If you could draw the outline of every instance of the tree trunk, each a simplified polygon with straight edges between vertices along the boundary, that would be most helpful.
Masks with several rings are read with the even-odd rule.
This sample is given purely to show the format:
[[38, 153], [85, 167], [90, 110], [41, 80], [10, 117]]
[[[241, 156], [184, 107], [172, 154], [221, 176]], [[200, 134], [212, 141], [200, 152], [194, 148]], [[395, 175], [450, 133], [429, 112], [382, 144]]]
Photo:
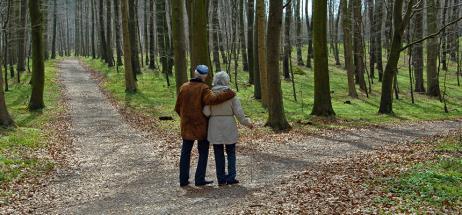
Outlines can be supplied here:
[[120, 27], [121, 29], [120, 12], [120, 0], [115, 0], [114, 3], [114, 16], [115, 36], [116, 44], [117, 66], [121, 66], [123, 65], [122, 58], [123, 53], [122, 48], [122, 41]]
[[381, 32], [374, 31], [376, 26], [375, 24], [374, 11], [374, 0], [369, 0], [367, 2], [368, 4], [368, 8], [369, 26], [369, 69], [370, 75], [372, 79], [375, 78], [375, 61], [376, 63], [375, 42], [376, 36], [374, 35]]
[[[156, 64], [155, 39], [154, 17], [155, 9], [155, 4], [154, 0], [150, 0], [150, 9], [149, 28], [150, 43], [149, 52], [149, 67], [150, 69], [154, 69], [156, 68]], [[173, 17], [173, 19], [176, 19], [176, 17]]]
[[307, 17], [306, 18], [306, 22], [308, 34], [308, 45], [307, 64], [306, 64], [308, 68], [310, 68], [312, 67], [311, 60], [313, 56], [312, 38], [312, 31], [311, 22], [309, 16], [310, 12], [309, 10], [309, 6], [308, 1], [310, 0], [306, 0], [305, 8]]
[[131, 48], [131, 43], [132, 41], [130, 36], [129, 19], [129, 0], [121, 0], [121, 10], [122, 20], [123, 40], [123, 44], [125, 75], [125, 83], [126, 89], [125, 91], [129, 93], [135, 93], [137, 90], [137, 88], [135, 80], [135, 75], [134, 71], [132, 71], [133, 68], [131, 64], [132, 63]]
[[107, 48], [106, 46], [107, 55], [106, 53], [107, 58], [107, 62], [109, 67], [113, 67], [114, 65], [113, 55], [112, 36], [112, 16], [111, 12], [112, 8], [111, 3], [113, 0], [107, 0], [107, 13], [106, 20], [107, 26], [106, 24], [107, 30], [107, 36], [106, 34], [107, 40]]
[[268, 107], [269, 95], [268, 83], [267, 58], [266, 53], [267, 55], [266, 34], [266, 19], [265, 15], [266, 7], [264, 1], [258, 0], [257, 5], [257, 37], [257, 41], [258, 75], [259, 75], [256, 79], [256, 84], [258, 80], [258, 84], [255, 86], [259, 85], [259, 89], [255, 89], [260, 91], [260, 98], [262, 99], [262, 103], [264, 107]]
[[[424, 80], [424, 75], [423, 70], [424, 66], [423, 55], [423, 43], [418, 43], [412, 46], [412, 66], [414, 67], [415, 85], [415, 92], [425, 93]], [[413, 41], [420, 40], [423, 36], [423, 9], [424, 4], [420, 3], [415, 14], [413, 20], [412, 31], [412, 35]]]
[[415, 1], [411, 0], [409, 1], [406, 13], [403, 20], [402, 14], [403, 8], [403, 0], [396, 0], [394, 5], [393, 12], [393, 35], [390, 52], [384, 73], [381, 94], [381, 99], [380, 104], [379, 113], [384, 114], [393, 114], [393, 108], [392, 106], [393, 102], [393, 83], [398, 69], [397, 67], [400, 56], [401, 49], [402, 43], [402, 36], [404, 31], [411, 16], [413, 3]]
[[3, 127], [8, 127], [14, 125], [14, 122], [9, 113], [7, 109], [5, 98], [5, 94], [3, 90], [3, 85], [2, 70], [0, 65], [0, 126]]
[[184, 24], [184, 4], [185, 4], [184, 0], [173, 0], [171, 5], [172, 9], [172, 31], [174, 50], [174, 56], [176, 80], [176, 84], [177, 94], [179, 91], [179, 89], [183, 83], [187, 82], [187, 72], [186, 49], [186, 38]]
[[26, 63], [25, 58], [26, 60], [26, 49], [27, 37], [26, 33], [27, 15], [27, 0], [21, 0], [21, 10], [20, 25], [18, 33], [18, 56], [17, 69], [18, 73], [21, 72], [25, 71], [25, 67]]
[[[441, 33], [441, 46], [442, 52], [440, 57], [443, 68], [443, 70], [447, 71], [448, 70], [447, 63], [447, 48], [448, 50], [447, 43], [447, 34], [446, 29], [442, 29], [444, 30]], [[447, 17], [447, 13], [450, 1], [449, 0], [445, 0], [445, 2], [443, 8], [442, 21], [441, 26], [445, 26], [446, 24]]]
[[383, 14], [383, 10], [384, 2], [382, 1], [376, 1], [375, 14], [374, 23], [376, 27], [374, 32], [375, 38], [374, 43], [375, 41], [375, 60], [377, 65], [378, 75], [379, 82], [382, 81], [383, 71], [382, 50], [382, 34]]
[[284, 28], [285, 26], [284, 47], [283, 68], [283, 73], [285, 80], [290, 80], [291, 78], [289, 68], [289, 64], [291, 53], [292, 47], [290, 37], [290, 32], [292, 17], [292, 1], [286, 5], [285, 11], [286, 11], [285, 17], [285, 21]]
[[44, 72], [44, 54], [43, 29], [44, 21], [41, 10], [40, 11], [41, 0], [29, 0], [29, 7], [31, 26], [32, 48], [32, 76], [31, 81], [32, 89], [30, 101], [28, 107], [31, 111], [43, 109], [45, 107], [43, 99], [45, 75]]
[[100, 0], [99, 5], [99, 10], [100, 34], [100, 41], [102, 57], [106, 63], [110, 62], [108, 60], [109, 57], [107, 55], [108, 51], [107, 50], [106, 37], [104, 27], [104, 0]]
[[137, 0], [133, 0], [129, 1], [129, 21], [128, 19], [129, 25], [129, 31], [131, 42], [131, 57], [132, 71], [136, 74], [141, 74], [139, 55], [139, 47], [138, 28], [137, 15], [138, 17], [137, 8]]
[[159, 48], [160, 61], [162, 65], [162, 71], [164, 75], [165, 73], [168, 87], [170, 84], [168, 75], [171, 73], [169, 65], [169, 59], [168, 46], [169, 42], [167, 25], [166, 18], [167, 11], [166, 10], [165, 1], [163, 0], [159, 0], [161, 1], [156, 1], [156, 7], [157, 35], [157, 41]]
[[254, 34], [253, 36], [254, 30], [254, 12], [255, 14], [254, 5], [254, 0], [248, 0], [247, 21], [247, 54], [248, 58], [249, 74], [249, 82], [250, 84], [254, 84], [255, 67], [254, 58], [254, 53], [258, 50], [254, 50]]
[[244, 0], [239, 0], [239, 31], [241, 50], [242, 56], [242, 60], [243, 70], [245, 71], [249, 71], [248, 59], [246, 49], [246, 43], [245, 36], [246, 30], [245, 32], [244, 13], [245, 8], [244, 5]]
[[[457, 53], [459, 49], [459, 41], [460, 33], [458, 33], [458, 29], [459, 29], [457, 24], [450, 26], [450, 32], [452, 32], [451, 37], [449, 37], [448, 42], [451, 43], [449, 53], [450, 51], [451, 60], [455, 62], [458, 62], [458, 57]], [[454, 0], [453, 3], [452, 8], [453, 8], [451, 21], [452, 20], [453, 21], [457, 19], [459, 17], [460, 11], [461, 1], [459, 0]]]
[[54, 6], [53, 13], [53, 25], [52, 42], [52, 48], [51, 59], [55, 59], [56, 57], [56, 46], [57, 28], [57, 0], [53, 0], [53, 8]]
[[219, 43], [219, 39], [220, 29], [218, 15], [218, 0], [213, 0], [211, 1], [212, 13], [212, 26], [211, 30], [212, 38], [213, 51], [212, 56], [213, 54], [213, 60], [216, 72], [221, 70], [220, 59], [220, 55], [219, 51], [220, 51]]
[[344, 38], [344, 50], [345, 64], [347, 71], [348, 82], [349, 96], [353, 98], [357, 98], [358, 96], [356, 89], [355, 82], [355, 68], [353, 60], [353, 52], [352, 43], [351, 30], [352, 28], [350, 8], [351, 6], [351, 1], [345, 0], [341, 0], [340, 4], [342, 12], [342, 23]]
[[[208, 21], [207, 8], [207, 0], [196, 0], [190, 3], [191, 5], [191, 39], [191, 68], [194, 68], [198, 65], [206, 65], [210, 67], [211, 64], [210, 59], [208, 37], [207, 25]], [[213, 77], [213, 73], [214, 72], [210, 71], [207, 81], [208, 84], [210, 84]]]
[[295, 14], [296, 30], [296, 38], [297, 56], [297, 63], [299, 66], [303, 66], [304, 64], [302, 54], [302, 42], [303, 44], [302, 37], [302, 24], [300, 11], [301, 7], [301, 0], [296, 0]]
[[354, 62], [356, 70], [356, 80], [360, 87], [361, 91], [367, 91], [366, 80], [365, 82], [364, 72], [365, 74], [364, 68], [365, 64], [364, 63], [364, 53], [363, 36], [362, 29], [361, 0], [353, 0], [353, 15], [354, 31], [353, 35], [354, 45]]
[[[437, 59], [439, 52], [439, 47], [438, 38], [430, 38], [427, 42], [427, 94], [430, 96], [438, 97], [442, 94], [440, 94], [439, 80], [437, 68]], [[427, 0], [427, 28], [428, 34], [432, 34], [438, 31], [437, 22], [437, 12], [438, 6], [437, 1], [433, 0]]]
[[[92, 58], [96, 59], [96, 46], [95, 25], [96, 21], [95, 10], [95, 1], [93, 0], [91, 2], [91, 10], [92, 18], [91, 33], [91, 38], [92, 54]], [[117, 5], [119, 4], [119, 0], [115, 0], [115, 4]]]
[[313, 106], [312, 115], [321, 116], [327, 116], [325, 117], [335, 116], [335, 113], [332, 107], [331, 98], [328, 64], [327, 32], [327, 1], [313, 1], [313, 22], [314, 58], [314, 102]]
[[268, 26], [267, 39], [267, 55], [266, 53], [267, 61], [268, 86], [271, 86], [270, 91], [271, 98], [268, 103], [269, 114], [268, 125], [275, 130], [284, 130], [290, 127], [287, 120], [285, 116], [283, 101], [282, 91], [281, 86], [281, 81], [279, 73], [279, 65], [280, 47], [282, 16], [283, 0], [272, 0], [270, 2]]

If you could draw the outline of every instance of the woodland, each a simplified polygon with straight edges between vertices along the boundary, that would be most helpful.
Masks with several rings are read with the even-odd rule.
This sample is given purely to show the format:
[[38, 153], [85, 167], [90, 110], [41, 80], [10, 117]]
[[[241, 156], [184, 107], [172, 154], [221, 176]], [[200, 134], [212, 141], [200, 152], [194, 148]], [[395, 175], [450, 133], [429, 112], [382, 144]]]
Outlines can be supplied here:
[[[238, 198], [229, 200], [231, 205], [205, 212], [191, 206], [190, 210], [205, 213], [261, 214], [276, 213], [294, 214], [316, 212], [323, 214], [342, 213], [457, 213], [462, 211], [462, 46], [462, 0], [138, 0], [0, 0], [0, 186], [0, 211], [8, 214], [62, 212], [87, 213], [79, 209], [67, 211], [59, 196], [44, 201], [48, 185], [61, 169], [73, 169], [73, 164], [85, 160], [85, 154], [107, 149], [98, 148], [103, 136], [117, 135], [106, 133], [106, 121], [116, 120], [115, 125], [126, 124], [135, 130], [124, 130], [128, 134], [147, 135], [155, 157], [175, 170], [179, 149], [179, 118], [173, 110], [180, 87], [194, 76], [195, 66], [203, 64], [211, 68], [207, 83], [211, 85], [214, 73], [225, 71], [230, 75], [232, 88], [240, 99], [246, 115], [256, 123], [256, 130], [250, 131], [240, 128], [242, 148], [237, 149], [242, 159], [243, 174], [245, 192]], [[195, 195], [177, 194], [186, 199], [213, 197], [198, 201], [210, 205], [222, 203], [220, 192], [231, 195], [233, 191], [205, 191]], [[189, 201], [161, 199], [182, 191], [171, 190], [158, 201], [181, 205]], [[123, 136], [111, 140], [135, 147], [138, 140]], [[265, 172], [265, 163], [278, 162], [283, 166], [272, 167], [286, 170]], [[134, 207], [129, 209], [130, 213], [163, 213], [159, 208], [142, 211]], [[94, 106], [107, 104], [115, 114], [106, 116], [104, 108], [95, 112]], [[79, 127], [83, 121], [88, 128], [102, 129], [93, 133], [80, 132]], [[85, 146], [78, 138], [96, 138], [95, 146]], [[166, 207], [165, 213], [182, 213], [189, 208]], [[97, 94], [78, 99], [94, 86]], [[90, 212], [97, 214], [112, 211], [94, 207]], [[116, 206], [113, 213], [123, 213]], [[82, 74], [86, 77], [73, 84]]]

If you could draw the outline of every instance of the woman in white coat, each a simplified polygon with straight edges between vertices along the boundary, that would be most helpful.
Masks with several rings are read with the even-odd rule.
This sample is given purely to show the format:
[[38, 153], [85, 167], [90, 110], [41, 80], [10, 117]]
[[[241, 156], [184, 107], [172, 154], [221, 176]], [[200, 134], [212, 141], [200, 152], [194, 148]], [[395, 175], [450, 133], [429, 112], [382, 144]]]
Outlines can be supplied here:
[[[213, 145], [216, 164], [216, 172], [219, 186], [230, 184], [228, 185], [240, 183], [236, 178], [236, 144], [239, 138], [237, 124], [235, 118], [237, 118], [240, 123], [252, 129], [253, 126], [249, 118], [246, 118], [238, 97], [233, 98], [221, 104], [212, 106], [204, 106], [203, 114], [209, 117], [208, 137], [208, 141]], [[230, 78], [227, 73], [222, 71], [217, 73], [214, 77], [212, 90], [215, 92], [219, 92], [230, 88], [229, 87]], [[228, 174], [226, 174], [225, 167], [225, 163], [224, 150], [226, 147], [226, 151], [228, 164]]]

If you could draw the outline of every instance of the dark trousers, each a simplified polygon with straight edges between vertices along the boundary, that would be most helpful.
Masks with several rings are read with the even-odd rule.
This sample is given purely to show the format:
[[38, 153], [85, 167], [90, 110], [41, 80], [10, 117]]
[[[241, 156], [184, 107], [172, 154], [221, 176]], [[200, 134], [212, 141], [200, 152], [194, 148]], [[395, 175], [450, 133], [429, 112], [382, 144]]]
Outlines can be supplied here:
[[[235, 180], [236, 176], [236, 151], [235, 153], [236, 144], [232, 144], [228, 145], [213, 145], [216, 164], [216, 171], [218, 183], [221, 184], [231, 181]], [[225, 167], [225, 163], [224, 148], [226, 148], [227, 159], [228, 163], [228, 174], [226, 174]]]
[[[188, 140], [183, 140], [181, 152], [180, 163], [180, 174], [179, 178], [180, 180], [180, 184], [184, 184], [188, 183], [189, 179], [191, 152], [194, 145], [194, 141]], [[200, 183], [205, 181], [206, 170], [207, 166], [209, 149], [209, 143], [207, 140], [198, 141], [198, 146], [199, 158], [196, 171], [195, 178], [195, 183]]]

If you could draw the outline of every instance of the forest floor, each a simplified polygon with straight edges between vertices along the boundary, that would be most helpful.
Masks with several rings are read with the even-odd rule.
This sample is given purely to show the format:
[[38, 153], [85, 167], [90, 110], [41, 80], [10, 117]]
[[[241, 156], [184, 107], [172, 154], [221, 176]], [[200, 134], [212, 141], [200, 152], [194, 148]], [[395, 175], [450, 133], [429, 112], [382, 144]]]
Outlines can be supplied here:
[[[68, 102], [74, 153], [70, 158], [68, 167], [59, 167], [51, 180], [29, 198], [1, 209], [9, 213], [84, 214], [195, 214], [285, 212], [302, 212], [315, 211], [326, 214], [337, 213], [351, 213], [371, 210], [361, 203], [368, 203], [368, 193], [362, 193], [357, 201], [338, 199], [350, 194], [354, 198], [359, 188], [347, 183], [362, 182], [350, 176], [374, 177], [366, 166], [371, 165], [383, 160], [385, 164], [390, 160], [405, 161], [412, 160], [416, 150], [426, 138], [449, 135], [460, 130], [461, 121], [454, 120], [427, 122], [411, 122], [400, 124], [376, 126], [371, 128], [355, 128], [339, 131], [328, 131], [308, 135], [291, 132], [276, 134], [261, 134], [257, 131], [243, 139], [238, 148], [238, 177], [241, 181], [240, 185], [225, 187], [209, 186], [204, 188], [190, 187], [183, 189], [178, 186], [178, 161], [180, 149], [180, 138], [176, 135], [160, 129], [156, 120], [133, 112], [119, 105], [98, 86], [98, 80], [76, 60], [65, 60], [60, 63], [61, 79], [66, 91]], [[214, 180], [214, 160], [210, 157], [207, 177]], [[314, 193], [315, 197], [309, 199], [297, 198], [298, 193]], [[336, 185], [347, 189], [339, 191], [342, 195], [333, 191]], [[304, 186], [314, 188], [307, 191], [293, 190]], [[196, 156], [193, 156], [192, 171], [194, 170]], [[337, 181], [349, 182], [342, 184]], [[425, 157], [421, 152], [420, 158]]]

